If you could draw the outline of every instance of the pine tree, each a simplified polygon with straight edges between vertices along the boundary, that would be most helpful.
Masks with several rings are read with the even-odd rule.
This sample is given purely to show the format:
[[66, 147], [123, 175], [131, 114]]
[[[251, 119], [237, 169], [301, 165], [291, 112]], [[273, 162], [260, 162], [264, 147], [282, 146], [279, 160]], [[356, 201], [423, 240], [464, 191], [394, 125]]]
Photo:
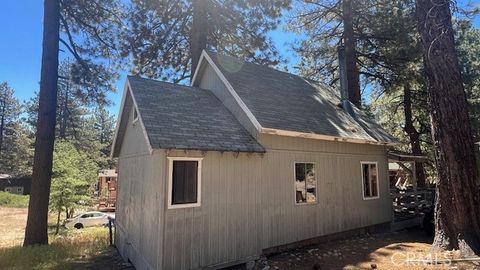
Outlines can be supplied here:
[[458, 249], [466, 256], [474, 254], [480, 255], [480, 200], [477, 183], [478, 171], [475, 163], [474, 144], [468, 110], [468, 105], [455, 44], [450, 5], [450, 1], [433, 2], [429, 0], [416, 0], [418, 30], [420, 34], [427, 81], [428, 96], [432, 127], [432, 132], [435, 149], [436, 165], [438, 174], [435, 211], [435, 229], [434, 248], [447, 250]]
[[271, 1], [259, 0], [202, 0], [172, 1], [134, 0], [127, 14], [129, 30], [125, 32], [123, 51], [125, 56], [131, 55], [133, 59], [133, 73], [175, 82], [179, 82], [189, 78], [193, 75], [202, 49], [208, 49], [239, 57], [262, 64], [275, 65], [279, 63], [279, 55], [271, 39], [267, 37], [267, 33], [277, 27], [283, 9], [289, 8], [290, 0]]
[[11, 144], [13, 140], [13, 128], [18, 119], [21, 112], [21, 108], [18, 100], [14, 98], [13, 93], [14, 93], [13, 89], [9, 86], [7, 82], [2, 82], [4, 83], [0, 83], [0, 172], [6, 173], [4, 165], [7, 160], [5, 160], [5, 149], [6, 145]]
[[44, 7], [42, 59], [38, 113], [38, 119], [36, 123], [36, 136], [32, 185], [24, 245], [48, 244], [47, 224], [49, 197], [51, 183], [52, 167], [57, 112], [57, 98], [59, 75], [58, 71], [60, 46], [62, 43], [62, 51], [69, 52], [75, 61], [72, 67], [72, 80], [83, 91], [86, 102], [106, 103], [106, 93], [114, 88], [113, 82], [115, 78], [112, 74], [110, 67], [105, 65], [106, 61], [115, 57], [117, 47], [115, 42], [118, 35], [117, 31], [121, 26], [121, 22], [118, 17], [119, 3], [114, 0], [44, 0]]
[[57, 213], [56, 233], [58, 234], [60, 222], [60, 216], [63, 211], [71, 211], [77, 207], [87, 205], [90, 200], [91, 189], [90, 188], [97, 178], [97, 167], [93, 160], [84, 152], [77, 150], [73, 144], [63, 141], [57, 141], [55, 145], [54, 158], [50, 204], [50, 210]]

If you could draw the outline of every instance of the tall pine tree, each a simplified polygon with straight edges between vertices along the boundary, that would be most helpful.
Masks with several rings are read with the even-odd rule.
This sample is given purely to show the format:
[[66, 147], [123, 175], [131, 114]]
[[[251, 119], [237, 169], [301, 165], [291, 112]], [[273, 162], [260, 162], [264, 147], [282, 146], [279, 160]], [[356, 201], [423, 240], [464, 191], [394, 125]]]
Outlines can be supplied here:
[[263, 64], [274, 65], [279, 63], [279, 54], [267, 33], [277, 27], [283, 9], [289, 8], [290, 0], [269, 1], [261, 0], [198, 0], [174, 1], [134, 0], [127, 14], [129, 30], [125, 32], [125, 42], [123, 48], [124, 56], [131, 55], [133, 59], [133, 73], [175, 82], [184, 81], [192, 76], [196, 68], [202, 50], [207, 49], [220, 52]]

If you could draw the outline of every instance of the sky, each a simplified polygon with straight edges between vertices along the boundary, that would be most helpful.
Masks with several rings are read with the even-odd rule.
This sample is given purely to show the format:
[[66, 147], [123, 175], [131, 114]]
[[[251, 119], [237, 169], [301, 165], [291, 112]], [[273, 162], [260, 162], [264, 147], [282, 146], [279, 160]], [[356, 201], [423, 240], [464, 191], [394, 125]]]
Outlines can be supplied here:
[[[15, 1], [3, 1], [0, 11], [0, 82], [7, 81], [11, 87], [15, 90], [15, 95], [20, 101], [29, 100], [39, 88], [41, 60], [43, 1], [37, 0], [17, 0]], [[281, 27], [270, 34], [270, 35], [280, 52], [284, 55], [288, 62], [291, 67], [298, 59], [292, 51], [289, 44], [293, 42], [296, 38], [294, 34], [283, 31]], [[109, 94], [109, 99], [113, 101], [113, 105], [109, 109], [110, 113], [117, 115], [119, 110], [119, 106], [127, 72], [123, 71], [117, 83], [117, 92]], [[480, 27], [480, 18], [476, 17], [475, 26]]]

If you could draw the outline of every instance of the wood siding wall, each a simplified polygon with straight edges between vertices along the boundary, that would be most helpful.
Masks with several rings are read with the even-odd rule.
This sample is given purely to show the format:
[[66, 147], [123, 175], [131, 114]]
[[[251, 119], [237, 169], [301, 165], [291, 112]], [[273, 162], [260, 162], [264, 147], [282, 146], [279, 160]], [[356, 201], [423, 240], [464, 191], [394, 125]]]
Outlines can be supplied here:
[[118, 184], [117, 189], [118, 195], [116, 209], [116, 231], [115, 244], [123, 257], [130, 260], [139, 269], [162, 269], [163, 243], [163, 229], [164, 211], [163, 204], [158, 202], [165, 201], [165, 193], [162, 182], [162, 176], [165, 169], [162, 155], [151, 155], [139, 122], [132, 124], [132, 113], [130, 112], [120, 154], [118, 168]]
[[[293, 138], [273, 136], [261, 139], [265, 144], [283, 146], [279, 149], [269, 148], [266, 154], [240, 154], [212, 152], [204, 153], [202, 164], [202, 202], [200, 207], [183, 209], [165, 209], [163, 269], [189, 269], [214, 265], [252, 258], [261, 255], [262, 250], [268, 248], [320, 236], [387, 222], [391, 221], [391, 204], [389, 195], [387, 169], [387, 160], [384, 147], [358, 144], [351, 144], [300, 139], [302, 144]], [[295, 205], [294, 180], [294, 162], [314, 162], [316, 167], [318, 203], [310, 205]], [[379, 166], [380, 198], [372, 200], [363, 200], [362, 194], [361, 161], [377, 161]], [[167, 156], [203, 156], [198, 152], [170, 151]], [[310, 149], [309, 151], [288, 150], [303, 147]], [[164, 173], [162, 182], [166, 183], [167, 175]], [[162, 159], [166, 165], [166, 155]]]

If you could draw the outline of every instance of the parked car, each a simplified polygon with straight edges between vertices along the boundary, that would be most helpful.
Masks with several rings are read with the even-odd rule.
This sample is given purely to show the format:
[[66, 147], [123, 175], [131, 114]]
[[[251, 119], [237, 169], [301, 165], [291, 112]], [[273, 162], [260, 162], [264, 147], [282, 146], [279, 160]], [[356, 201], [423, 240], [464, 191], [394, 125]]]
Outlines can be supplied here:
[[110, 216], [108, 214], [96, 211], [91, 211], [93, 212], [87, 212], [77, 215], [70, 219], [67, 219], [65, 223], [65, 227], [69, 228], [73, 228], [80, 229], [85, 227], [94, 226], [102, 226], [106, 224], [108, 224]]

